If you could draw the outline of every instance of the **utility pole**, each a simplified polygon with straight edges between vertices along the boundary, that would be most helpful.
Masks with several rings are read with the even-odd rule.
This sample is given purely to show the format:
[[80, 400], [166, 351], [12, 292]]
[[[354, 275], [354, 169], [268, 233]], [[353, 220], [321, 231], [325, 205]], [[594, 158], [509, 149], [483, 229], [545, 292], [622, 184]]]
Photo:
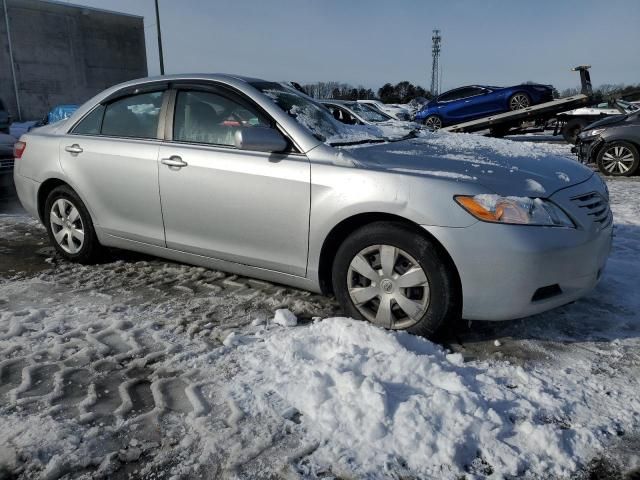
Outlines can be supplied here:
[[155, 0], [156, 23], [158, 42], [159, 57], [160, 69], [160, 74], [164, 76], [164, 68], [163, 51], [162, 44], [161, 29], [160, 22], [159, 9], [158, 0]]
[[10, 29], [8, 11], [6, 3], [6, 0], [2, 0], [3, 6], [3, 10], [5, 19], [5, 23], [8, 45], [9, 61], [10, 61], [12, 77], [14, 89], [18, 120], [22, 122], [21, 108], [20, 104], [19, 91], [16, 74], [15, 67]]
[[439, 29], [434, 29], [432, 39], [432, 64], [431, 87], [431, 94], [435, 97], [439, 94], [440, 84], [439, 60], [440, 52], [440, 46], [441, 38]]

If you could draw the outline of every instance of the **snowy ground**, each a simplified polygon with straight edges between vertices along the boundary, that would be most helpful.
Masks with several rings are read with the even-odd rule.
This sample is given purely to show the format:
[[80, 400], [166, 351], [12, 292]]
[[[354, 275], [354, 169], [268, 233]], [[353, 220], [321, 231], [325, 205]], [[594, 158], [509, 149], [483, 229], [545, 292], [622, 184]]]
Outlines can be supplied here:
[[[0, 219], [0, 478], [334, 478], [622, 478], [640, 467], [640, 251], [640, 179], [609, 180], [616, 225], [614, 248], [604, 279], [590, 296], [568, 306], [526, 320], [500, 323], [478, 322], [453, 329], [440, 346], [406, 334], [389, 333], [361, 322], [338, 318], [339, 308], [329, 299], [281, 286], [119, 251], [111, 262], [89, 267], [72, 265], [57, 258], [47, 244], [43, 228], [5, 201]], [[299, 324], [286, 327], [273, 322], [286, 323], [281, 307], [295, 312]], [[540, 146], [567, 155], [567, 145], [544, 144]]]

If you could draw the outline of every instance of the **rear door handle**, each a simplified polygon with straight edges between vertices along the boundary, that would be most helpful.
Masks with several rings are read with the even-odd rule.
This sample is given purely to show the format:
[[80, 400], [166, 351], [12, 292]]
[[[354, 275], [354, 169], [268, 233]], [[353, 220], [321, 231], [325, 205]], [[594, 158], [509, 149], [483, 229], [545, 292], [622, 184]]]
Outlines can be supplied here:
[[83, 149], [77, 144], [73, 144], [73, 145], [65, 147], [65, 151], [69, 152], [69, 153], [77, 155], [78, 154], [83, 152]]
[[168, 158], [161, 159], [161, 163], [170, 167], [174, 167], [179, 168], [185, 167], [189, 164], [188, 163], [182, 160], [183, 159], [179, 156], [175, 155]]

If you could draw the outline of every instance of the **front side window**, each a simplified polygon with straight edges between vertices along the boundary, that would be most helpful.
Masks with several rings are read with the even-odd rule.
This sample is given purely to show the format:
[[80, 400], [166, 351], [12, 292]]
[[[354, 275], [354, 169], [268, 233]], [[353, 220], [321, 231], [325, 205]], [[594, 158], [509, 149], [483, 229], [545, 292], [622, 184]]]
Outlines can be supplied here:
[[242, 104], [224, 95], [216, 93], [200, 91], [179, 91], [177, 96], [174, 119], [173, 139], [177, 141], [230, 146], [234, 146], [234, 134], [240, 127], [271, 127], [270, 123], [266, 117], [251, 106]]
[[107, 136], [142, 138], [157, 138], [157, 133], [158, 121], [162, 102], [163, 92], [160, 91], [140, 94], [129, 96], [115, 101], [106, 105], [102, 122], [101, 134]]

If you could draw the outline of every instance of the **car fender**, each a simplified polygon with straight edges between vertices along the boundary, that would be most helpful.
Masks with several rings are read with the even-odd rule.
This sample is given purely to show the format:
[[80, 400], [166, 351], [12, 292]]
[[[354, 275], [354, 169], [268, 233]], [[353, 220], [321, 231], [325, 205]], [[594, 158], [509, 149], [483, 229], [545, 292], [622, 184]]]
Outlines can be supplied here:
[[365, 214], [371, 219], [397, 217], [419, 226], [436, 225], [444, 227], [463, 228], [474, 224], [478, 221], [456, 204], [454, 196], [459, 194], [470, 195], [488, 192], [482, 185], [419, 174], [404, 173], [375, 170], [312, 160], [311, 177], [311, 206], [310, 211], [308, 277], [313, 279], [317, 277], [322, 249], [325, 241], [335, 227]]

